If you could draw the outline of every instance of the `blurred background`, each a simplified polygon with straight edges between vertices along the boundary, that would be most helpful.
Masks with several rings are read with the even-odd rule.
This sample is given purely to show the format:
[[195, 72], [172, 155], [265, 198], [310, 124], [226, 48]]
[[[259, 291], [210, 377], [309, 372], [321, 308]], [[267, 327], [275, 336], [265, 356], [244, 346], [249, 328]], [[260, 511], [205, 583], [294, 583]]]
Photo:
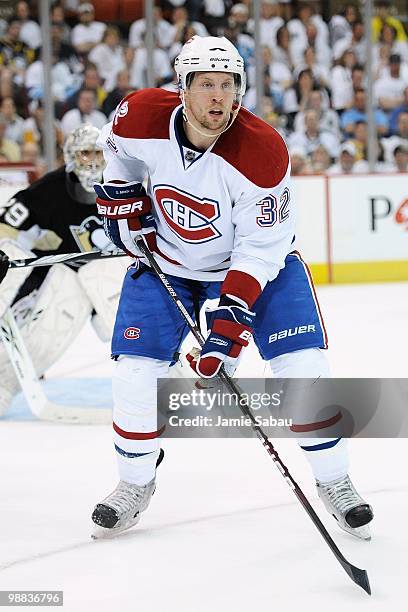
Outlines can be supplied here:
[[13, 182], [10, 166], [26, 171], [29, 181], [63, 164], [62, 148], [66, 134], [85, 122], [100, 128], [111, 118], [119, 101], [131, 91], [151, 86], [178, 91], [172, 65], [183, 44], [193, 35], [224, 35], [233, 42], [245, 60], [248, 86], [243, 105], [278, 130], [287, 141], [300, 209], [301, 238], [304, 256], [312, 262], [316, 281], [407, 280], [406, 233], [408, 226], [408, 195], [405, 188], [408, 168], [408, 18], [406, 0], [360, 0], [344, 1], [261, 0], [236, 2], [232, 0], [101, 0], [92, 1], [8, 0], [0, 2], [0, 181], [3, 186]]
[[[0, 2], [0, 162], [26, 161], [44, 166], [44, 72], [49, 73], [55, 118], [55, 155], [57, 164], [63, 163], [61, 150], [65, 134], [86, 121], [100, 128], [111, 116], [121, 98], [131, 91], [151, 86], [177, 90], [172, 65], [183, 44], [193, 35], [223, 35], [233, 42], [245, 60], [248, 82], [244, 105], [279, 130], [286, 139], [292, 156], [293, 174], [363, 172], [368, 170], [368, 144], [367, 89], [372, 87], [376, 141], [375, 171], [406, 171], [408, 162], [408, 68], [407, 3], [403, 0], [366, 2], [273, 0], [237, 2], [230, 0], [164, 0], [157, 2], [141, 0], [45, 1], [51, 60], [50, 66], [42, 55], [41, 0]], [[372, 10], [370, 37], [367, 31], [366, 11]], [[147, 48], [147, 37], [152, 32], [153, 49]], [[371, 51], [371, 75], [366, 70]], [[256, 87], [258, 73], [263, 77]]]

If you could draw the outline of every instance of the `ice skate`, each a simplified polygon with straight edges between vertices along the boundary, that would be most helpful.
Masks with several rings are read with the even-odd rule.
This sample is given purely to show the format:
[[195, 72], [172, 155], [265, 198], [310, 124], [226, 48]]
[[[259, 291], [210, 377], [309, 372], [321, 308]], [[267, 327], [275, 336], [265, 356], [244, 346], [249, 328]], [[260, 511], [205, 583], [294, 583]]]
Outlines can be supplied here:
[[[112, 537], [136, 525], [140, 519], [141, 513], [146, 510], [154, 493], [156, 480], [154, 477], [150, 482], [144, 485], [138, 485], [121, 481], [113, 492], [96, 506], [92, 515], [92, 520], [95, 524], [94, 530], [92, 534], [93, 539]], [[164, 459], [164, 452], [161, 448], [159, 454], [156, 464], [156, 469]]]
[[348, 475], [345, 477], [326, 483], [317, 482], [317, 491], [327, 510], [337, 520], [340, 527], [347, 532], [359, 538], [366, 540], [370, 540], [371, 536], [368, 524], [373, 518], [373, 511], [370, 505], [366, 503], [356, 491]]
[[113, 492], [95, 507], [92, 515], [92, 519], [96, 526], [92, 534], [94, 539], [114, 536], [136, 525], [140, 519], [140, 515], [148, 506], [155, 489], [155, 478], [148, 483], [141, 486], [121, 481]]

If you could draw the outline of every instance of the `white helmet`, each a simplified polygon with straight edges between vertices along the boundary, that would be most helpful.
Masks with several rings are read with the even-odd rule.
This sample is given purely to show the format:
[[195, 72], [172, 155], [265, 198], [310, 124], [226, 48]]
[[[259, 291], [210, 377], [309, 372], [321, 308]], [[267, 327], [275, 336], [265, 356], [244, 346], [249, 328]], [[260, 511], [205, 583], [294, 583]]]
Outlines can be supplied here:
[[226, 72], [238, 75], [239, 81], [237, 94], [239, 97], [239, 105], [245, 92], [246, 84], [246, 78], [243, 59], [240, 55], [235, 47], [229, 40], [224, 37], [202, 37], [195, 35], [185, 43], [179, 55], [176, 57], [174, 66], [178, 78], [180, 91], [184, 92], [186, 88], [187, 75], [196, 72]]
[[84, 124], [72, 131], [68, 136], [64, 145], [64, 159], [67, 173], [73, 172], [78, 178], [83, 188], [89, 193], [93, 192], [93, 183], [102, 181], [102, 174], [106, 164], [103, 158], [102, 149], [96, 142], [100, 134], [99, 129], [89, 124]]

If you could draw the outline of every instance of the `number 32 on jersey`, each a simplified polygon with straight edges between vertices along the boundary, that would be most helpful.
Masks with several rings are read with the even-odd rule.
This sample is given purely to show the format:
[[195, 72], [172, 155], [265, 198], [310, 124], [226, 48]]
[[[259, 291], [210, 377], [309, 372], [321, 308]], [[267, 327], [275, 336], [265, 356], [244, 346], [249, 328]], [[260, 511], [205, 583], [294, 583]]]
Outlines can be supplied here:
[[271, 194], [256, 204], [261, 212], [256, 218], [257, 224], [262, 227], [273, 227], [277, 222], [281, 223], [288, 219], [289, 215], [288, 206], [289, 208], [290, 198], [289, 189], [285, 188], [279, 199], [272, 195]]

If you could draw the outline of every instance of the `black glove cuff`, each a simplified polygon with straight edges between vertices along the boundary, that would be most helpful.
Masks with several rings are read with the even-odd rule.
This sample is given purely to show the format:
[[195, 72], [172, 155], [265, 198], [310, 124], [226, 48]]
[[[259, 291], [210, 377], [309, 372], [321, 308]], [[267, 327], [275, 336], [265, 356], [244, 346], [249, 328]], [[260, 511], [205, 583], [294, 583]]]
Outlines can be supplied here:
[[217, 305], [222, 306], [236, 306], [243, 307], [243, 305], [240, 301], [232, 299], [230, 296], [224, 294], [220, 296], [219, 304]]

